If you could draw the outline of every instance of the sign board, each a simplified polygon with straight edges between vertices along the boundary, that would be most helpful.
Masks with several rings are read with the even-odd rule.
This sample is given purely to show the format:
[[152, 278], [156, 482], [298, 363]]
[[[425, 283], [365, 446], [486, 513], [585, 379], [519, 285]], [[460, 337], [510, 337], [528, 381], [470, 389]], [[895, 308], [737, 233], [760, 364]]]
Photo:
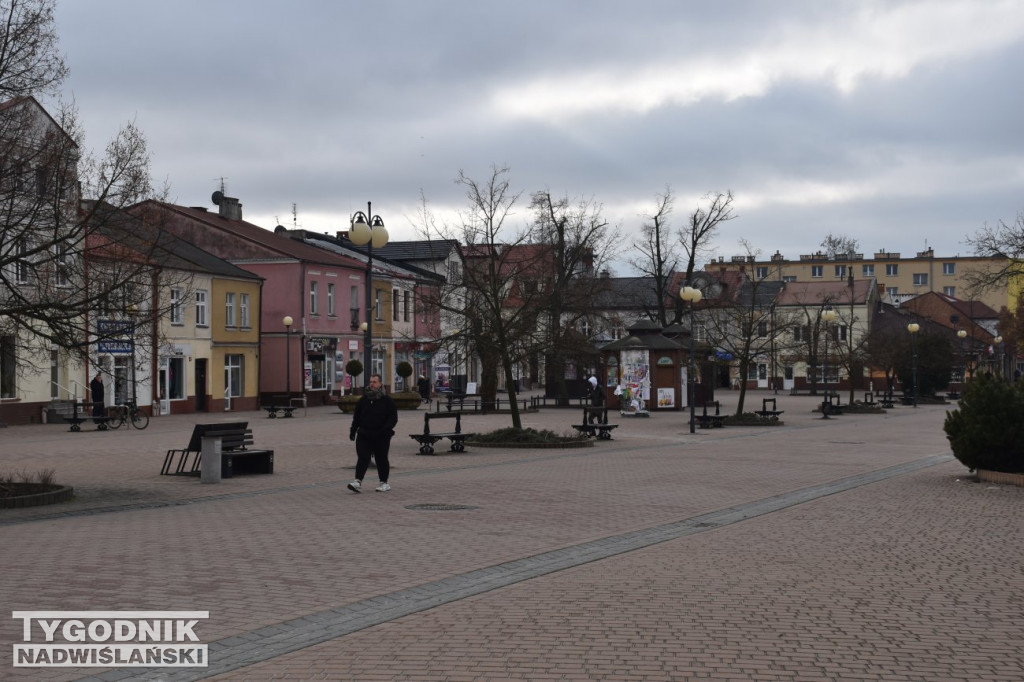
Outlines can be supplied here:
[[129, 340], [104, 340], [97, 342], [97, 352], [109, 354], [133, 354], [133, 342]]

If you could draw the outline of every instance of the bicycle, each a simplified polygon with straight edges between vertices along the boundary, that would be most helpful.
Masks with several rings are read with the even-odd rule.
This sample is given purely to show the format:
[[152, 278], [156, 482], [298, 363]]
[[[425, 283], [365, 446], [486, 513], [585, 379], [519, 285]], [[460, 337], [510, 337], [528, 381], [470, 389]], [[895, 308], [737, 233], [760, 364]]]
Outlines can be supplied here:
[[110, 419], [108, 423], [108, 428], [113, 429], [117, 429], [122, 425], [129, 423], [136, 429], [145, 429], [149, 423], [149, 416], [138, 408], [137, 404], [131, 401], [127, 401], [122, 405], [118, 405], [110, 408]]

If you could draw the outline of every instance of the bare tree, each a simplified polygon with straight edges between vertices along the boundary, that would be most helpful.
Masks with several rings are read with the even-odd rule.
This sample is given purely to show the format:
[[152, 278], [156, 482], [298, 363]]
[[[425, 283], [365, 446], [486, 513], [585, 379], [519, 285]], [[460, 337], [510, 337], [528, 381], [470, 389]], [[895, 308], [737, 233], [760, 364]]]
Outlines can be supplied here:
[[[999, 288], [1004, 288], [1016, 281], [1024, 274], [1020, 264], [1024, 257], [1024, 210], [1017, 214], [1014, 223], [1007, 223], [1001, 220], [994, 226], [987, 224], [965, 240], [977, 256], [997, 259], [1000, 263], [980, 268], [974, 268], [962, 275], [963, 280], [967, 283], [969, 292], [977, 292]], [[973, 298], [974, 293], [966, 293], [963, 298]]]
[[852, 255], [856, 253], [859, 247], [858, 240], [842, 235], [837, 235], [829, 233], [820, 244], [829, 258], [852, 258]]
[[679, 265], [679, 255], [675, 243], [671, 241], [670, 219], [672, 214], [674, 198], [671, 188], [667, 186], [662, 194], [656, 195], [654, 209], [651, 213], [642, 215], [643, 222], [640, 235], [633, 243], [633, 248], [640, 254], [629, 261], [637, 275], [648, 277], [652, 280], [654, 309], [646, 311], [647, 315], [663, 327], [669, 325], [669, 314], [668, 301], [674, 298], [669, 289]]
[[158, 229], [141, 230], [138, 220], [124, 221], [121, 209], [156, 194], [149, 178], [149, 156], [144, 136], [134, 124], [127, 124], [99, 155], [82, 152], [83, 135], [74, 106], [57, 101], [45, 108], [37, 98], [55, 93], [68, 71], [57, 49], [52, 0], [2, 0], [0, 52], [0, 93], [6, 100], [0, 104], [0, 343], [3, 347], [4, 392], [12, 390], [9, 380], [17, 372], [39, 371], [39, 362], [49, 363], [50, 350], [56, 346], [71, 359], [85, 359], [107, 332], [96, 325], [97, 314], [116, 304], [122, 312], [135, 309], [156, 315], [159, 302], [154, 293], [154, 275], [163, 256]]
[[[750, 367], [762, 359], [770, 359], [774, 353], [781, 336], [789, 331], [788, 326], [778, 324], [777, 313], [777, 297], [783, 286], [783, 282], [751, 278], [742, 271], [727, 297], [707, 298], [702, 316], [704, 325], [717, 347], [733, 356], [737, 363], [740, 379], [740, 390], [736, 415], [742, 415], [747, 388], [746, 381]], [[754, 259], [757, 255], [746, 241], [742, 242], [750, 259]]]
[[687, 225], [680, 229], [678, 237], [686, 257], [685, 281], [692, 281], [697, 258], [706, 252], [711, 242], [715, 237], [721, 224], [732, 220], [738, 217], [734, 212], [732, 192], [728, 191], [724, 193], [714, 192], [706, 194], [701, 200], [705, 205], [699, 204], [689, 216]]
[[543, 191], [533, 194], [531, 206], [535, 213], [532, 239], [534, 243], [550, 246], [550, 277], [545, 294], [546, 342], [548, 350], [547, 377], [554, 382], [555, 396], [566, 401], [568, 396], [564, 378], [566, 360], [581, 335], [573, 332], [592, 314], [596, 297], [599, 292], [597, 273], [603, 268], [617, 240], [617, 232], [602, 218], [602, 206], [590, 199], [552, 198], [550, 192]]

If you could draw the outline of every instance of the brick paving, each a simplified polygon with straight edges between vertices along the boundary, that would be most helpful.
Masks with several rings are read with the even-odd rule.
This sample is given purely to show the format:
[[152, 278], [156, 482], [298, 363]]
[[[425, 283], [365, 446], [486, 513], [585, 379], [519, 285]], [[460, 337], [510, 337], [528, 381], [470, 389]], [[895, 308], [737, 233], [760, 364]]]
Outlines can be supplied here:
[[[3, 609], [209, 610], [211, 618], [196, 629], [211, 648], [211, 668], [182, 671], [11, 668], [11, 646], [0, 648], [0, 679], [203, 679], [618, 679], [1024, 679], [1024, 627], [1018, 618], [1024, 596], [1020, 518], [1024, 489], [976, 482], [950, 456], [941, 428], [945, 407], [896, 408], [885, 415], [846, 415], [824, 421], [811, 411], [814, 398], [778, 396], [786, 425], [779, 428], [730, 428], [688, 433], [685, 415], [676, 412], [620, 421], [613, 441], [578, 450], [471, 449], [465, 454], [421, 458], [408, 434], [422, 427], [422, 412], [403, 413], [393, 448], [392, 493], [353, 495], [343, 488], [355, 464], [344, 415], [324, 406], [287, 421], [247, 413], [258, 443], [277, 450], [274, 476], [244, 476], [213, 485], [157, 475], [166, 448], [183, 446], [195, 421], [232, 420], [240, 415], [158, 417], [145, 432], [67, 433], [60, 425], [14, 427], [0, 431], [0, 471], [55, 467], [58, 480], [76, 486], [76, 500], [57, 507], [0, 511], [0, 542], [7, 566], [0, 579]], [[527, 424], [566, 432], [579, 411], [549, 409], [523, 417]], [[464, 429], [478, 431], [508, 424], [508, 416], [468, 417]], [[0, 618], [0, 640], [11, 645], [20, 638], [20, 623]], [[407, 508], [422, 504], [467, 505], [463, 511], [420, 511]]]

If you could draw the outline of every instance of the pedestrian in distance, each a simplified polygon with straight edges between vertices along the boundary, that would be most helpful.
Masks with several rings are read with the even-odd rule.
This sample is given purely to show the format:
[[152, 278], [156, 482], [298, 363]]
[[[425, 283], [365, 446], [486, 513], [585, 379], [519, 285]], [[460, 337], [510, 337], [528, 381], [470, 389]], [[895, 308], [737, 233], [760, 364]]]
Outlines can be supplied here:
[[[597, 378], [594, 375], [589, 378], [590, 387], [589, 394], [592, 408], [603, 408], [605, 404], [604, 393], [603, 387], [599, 387]], [[588, 424], [593, 424], [599, 422], [601, 412], [598, 410], [590, 410], [588, 413]]]
[[104, 409], [104, 387], [101, 372], [97, 373], [90, 383], [91, 402], [93, 403], [93, 407], [92, 411], [93, 417], [102, 417]]
[[369, 466], [372, 457], [375, 461], [380, 483], [375, 490], [379, 492], [386, 492], [392, 489], [388, 482], [390, 467], [388, 456], [391, 441], [397, 421], [397, 409], [391, 397], [385, 393], [380, 374], [371, 374], [369, 385], [356, 405], [350, 430], [350, 440], [355, 441], [357, 457], [356, 476], [347, 486], [353, 492], [360, 493], [363, 479]]
[[418, 390], [421, 396], [422, 402], [425, 403], [429, 402], [430, 398], [430, 382], [425, 375], [421, 374], [418, 380]]

